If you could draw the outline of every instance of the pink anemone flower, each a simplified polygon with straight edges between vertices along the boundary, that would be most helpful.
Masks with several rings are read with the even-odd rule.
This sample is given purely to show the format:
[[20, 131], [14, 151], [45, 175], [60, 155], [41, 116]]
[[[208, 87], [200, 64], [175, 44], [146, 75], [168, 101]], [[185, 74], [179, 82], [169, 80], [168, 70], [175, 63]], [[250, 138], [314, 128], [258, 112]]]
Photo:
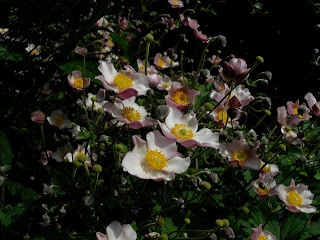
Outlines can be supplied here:
[[317, 102], [316, 98], [314, 97], [312, 93], [307, 93], [305, 96], [305, 98], [307, 101], [309, 108], [312, 110], [313, 114], [319, 117], [320, 117], [320, 101]]
[[294, 212], [314, 213], [317, 209], [313, 206], [310, 206], [314, 198], [314, 196], [308, 188], [308, 186], [303, 184], [298, 184], [296, 187], [294, 179], [292, 179], [289, 187], [284, 186], [286, 185], [280, 184], [275, 188], [278, 193], [279, 198], [286, 204], [286, 207], [289, 211]]
[[99, 60], [100, 64], [98, 68], [102, 75], [97, 76], [96, 79], [100, 80], [105, 88], [113, 91], [117, 93], [120, 98], [125, 99], [129, 98], [133, 96], [138, 96], [145, 95], [149, 89], [149, 80], [145, 75], [127, 70], [120, 70], [118, 73], [115, 69], [113, 63]]
[[232, 58], [229, 62], [225, 62], [223, 68], [219, 71], [220, 75], [223, 79], [225, 81], [230, 84], [235, 85], [245, 77], [247, 77], [246, 76], [250, 69], [247, 68], [247, 65], [245, 60], [236, 58]]
[[256, 228], [252, 228], [251, 240], [276, 240], [276, 238], [271, 232], [267, 231], [262, 231], [262, 226], [261, 224]]
[[290, 101], [287, 102], [287, 110], [289, 114], [289, 115], [293, 116], [298, 115], [300, 117], [301, 121], [305, 121], [310, 119], [312, 117], [308, 114], [310, 111], [310, 109], [309, 109], [305, 106], [302, 105], [303, 110], [304, 108], [304, 112], [301, 116], [301, 114], [299, 114], [298, 110], [300, 106], [299, 104], [299, 100], [298, 100], [294, 103]]
[[297, 133], [293, 130], [291, 129], [293, 128], [299, 124], [301, 120], [299, 116], [298, 115], [294, 115], [293, 117], [289, 119], [288, 117], [286, 108], [283, 105], [282, 107], [278, 107], [277, 110], [278, 123], [284, 136], [284, 139], [294, 145], [300, 144], [302, 143], [301, 139], [297, 138]]
[[184, 83], [182, 87], [179, 87], [174, 84], [172, 85], [170, 91], [169, 89], [168, 94], [170, 94], [165, 97], [166, 102], [169, 106], [174, 107], [182, 111], [186, 110], [194, 101], [196, 97], [200, 95], [200, 92], [196, 90], [190, 89], [188, 88], [188, 84]]
[[131, 226], [130, 224], [123, 224], [121, 227], [121, 223], [117, 221], [113, 221], [107, 226], [106, 230], [106, 234], [105, 234], [98, 232], [96, 234], [97, 240], [136, 240], [137, 238], [137, 234]]
[[231, 128], [235, 129], [239, 124], [239, 122], [238, 120], [240, 117], [240, 111], [237, 111], [237, 112], [236, 116], [232, 119], [228, 116], [227, 112], [229, 108], [229, 106], [225, 106], [225, 101], [224, 101], [213, 111], [210, 113], [208, 114], [214, 117], [214, 122], [218, 124], [219, 123], [218, 127], [223, 127], [228, 126], [226, 127]]
[[158, 130], [152, 131], [154, 132], [149, 132], [146, 136], [147, 141], [143, 140], [135, 135], [132, 138], [134, 145], [133, 150], [127, 153], [124, 158], [122, 162], [122, 166], [124, 171], [129, 172], [130, 174], [142, 179], [151, 179], [155, 181], [160, 181], [164, 180], [169, 181], [173, 180], [175, 178], [175, 174], [180, 174], [185, 172], [190, 165], [191, 161], [189, 157], [183, 159], [182, 154], [178, 153], [176, 143], [175, 141], [164, 136]]
[[72, 75], [68, 75], [68, 82], [71, 87], [76, 91], [83, 91], [83, 88], [88, 88], [90, 85], [90, 78], [86, 78], [84, 79], [80, 76], [82, 76], [82, 73], [79, 71], [77, 70], [72, 72]]
[[230, 143], [222, 143], [220, 149], [220, 153], [223, 157], [228, 158], [229, 162], [236, 167], [239, 167], [248, 169], [259, 170], [260, 164], [260, 160], [257, 155], [256, 153], [256, 149], [254, 149], [250, 148], [247, 142], [244, 137], [239, 140], [235, 140], [235, 139]]
[[199, 31], [196, 29], [194, 29], [194, 33], [197, 39], [199, 39], [204, 43], [210, 42], [209, 41], [213, 38], [206, 36], [208, 35], [205, 35], [201, 32], [203, 31]]
[[206, 128], [202, 128], [202, 129], [198, 131], [198, 121], [196, 117], [195, 113], [190, 113], [183, 115], [177, 108], [169, 107], [169, 113], [165, 120], [165, 124], [158, 121], [164, 135], [171, 139], [175, 140], [182, 145], [186, 147], [192, 147], [196, 146], [209, 147], [217, 149], [220, 147], [219, 138], [219, 134], [216, 132], [213, 133], [210, 129]]
[[171, 4], [172, 8], [179, 8], [184, 7], [183, 1], [179, 0], [169, 0], [167, 1]]
[[144, 107], [140, 106], [136, 103], [135, 102], [136, 97], [132, 97], [121, 101], [123, 100], [117, 99], [116, 99], [114, 104], [108, 102], [104, 104], [103, 109], [104, 109], [110, 113], [114, 118], [116, 120], [123, 122], [133, 129], [139, 129], [143, 127], [156, 125], [157, 121], [152, 119], [149, 117], [147, 117], [147, 112]]
[[254, 181], [252, 181], [251, 185], [253, 189], [258, 195], [259, 198], [262, 199], [266, 199], [272, 196], [277, 195], [277, 191], [274, 188], [276, 187], [276, 183], [275, 179], [270, 176], [271, 175], [260, 174], [258, 179]]
[[198, 24], [197, 20], [192, 19], [188, 17], [186, 19], [183, 14], [180, 14], [179, 16], [181, 21], [185, 26], [189, 26], [190, 28], [194, 30], [198, 29], [200, 25]]

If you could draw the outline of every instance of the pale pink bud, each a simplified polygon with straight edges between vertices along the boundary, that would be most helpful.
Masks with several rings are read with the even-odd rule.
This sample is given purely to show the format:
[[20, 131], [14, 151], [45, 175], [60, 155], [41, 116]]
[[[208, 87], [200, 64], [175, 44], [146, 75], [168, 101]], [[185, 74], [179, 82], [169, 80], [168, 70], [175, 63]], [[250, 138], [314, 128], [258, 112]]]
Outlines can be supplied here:
[[86, 57], [87, 51], [87, 49], [85, 48], [79, 47], [77, 46], [74, 51], [76, 51], [74, 52], [84, 57]]
[[31, 116], [31, 120], [36, 123], [41, 125], [42, 124], [43, 124], [45, 119], [45, 115], [40, 111], [36, 111], [32, 113]]

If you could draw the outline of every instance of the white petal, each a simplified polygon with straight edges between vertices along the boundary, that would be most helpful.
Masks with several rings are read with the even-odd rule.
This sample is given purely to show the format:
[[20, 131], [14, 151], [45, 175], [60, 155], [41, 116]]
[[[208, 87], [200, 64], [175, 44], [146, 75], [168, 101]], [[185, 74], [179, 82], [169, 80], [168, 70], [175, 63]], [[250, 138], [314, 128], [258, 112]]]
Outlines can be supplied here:
[[185, 158], [177, 157], [175, 157], [171, 159], [167, 162], [167, 168], [163, 169], [166, 171], [172, 171], [177, 174], [179, 174], [183, 173], [187, 170], [191, 163], [191, 159], [189, 157]]
[[160, 131], [156, 130], [152, 132], [149, 132], [146, 137], [148, 149], [153, 150], [157, 149], [158, 150], [162, 152], [166, 157], [167, 159], [171, 159], [173, 157], [177, 155], [177, 148], [175, 140], [167, 138], [160, 133]]
[[209, 129], [208, 128], [204, 128], [199, 131], [195, 133], [193, 139], [197, 141], [199, 146], [215, 148], [215, 149], [219, 149], [220, 145], [219, 140], [219, 135], [217, 132], [213, 132]]

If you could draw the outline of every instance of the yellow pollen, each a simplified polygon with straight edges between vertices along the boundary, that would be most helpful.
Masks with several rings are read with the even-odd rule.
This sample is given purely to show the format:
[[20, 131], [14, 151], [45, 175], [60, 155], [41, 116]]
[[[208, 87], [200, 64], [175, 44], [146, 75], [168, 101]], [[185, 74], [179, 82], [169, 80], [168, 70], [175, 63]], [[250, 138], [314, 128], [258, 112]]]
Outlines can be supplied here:
[[1, 29], [1, 33], [6, 33], [7, 31], [5, 29]]
[[30, 54], [33, 55], [35, 55], [38, 51], [36, 48], [32, 50]]
[[75, 160], [79, 158], [79, 156], [84, 155], [84, 153], [80, 152], [76, 155]]
[[174, 0], [174, 4], [177, 5], [177, 0]]
[[268, 240], [268, 238], [264, 236], [260, 235], [259, 234], [258, 240]]
[[290, 191], [288, 194], [288, 200], [291, 205], [296, 206], [300, 206], [302, 204], [303, 200], [301, 196], [295, 191]]
[[145, 67], [146, 66], [142, 65], [138, 68], [141, 69], [145, 69]]
[[148, 164], [149, 164], [152, 169], [157, 170], [161, 170], [166, 167], [167, 167], [167, 161], [168, 161], [165, 156], [161, 151], [155, 150], [148, 150], [145, 156], [146, 159], [145, 159]]
[[[295, 107], [293, 108], [294, 114], [298, 114], [298, 107]], [[299, 114], [299, 117], [302, 118], [303, 116]]]
[[63, 124], [63, 118], [61, 117], [56, 117], [55, 120], [55, 125], [59, 127]]
[[133, 86], [132, 81], [132, 79], [124, 74], [120, 73], [118, 74], [114, 77], [114, 84], [118, 87], [119, 87], [120, 90], [125, 90], [123, 89], [129, 88]]
[[223, 118], [223, 122], [225, 122], [226, 124], [228, 117], [228, 115], [226, 111], [222, 112], [224, 111], [223, 110], [219, 111], [217, 115], [217, 119], [218, 121], [222, 121]]
[[109, 38], [108, 42], [111, 47], [115, 46], [114, 45], [114, 44]]
[[175, 124], [175, 125], [171, 130], [172, 134], [177, 137], [183, 140], [188, 139], [194, 138], [193, 137], [194, 135], [192, 129], [190, 129], [187, 125], [181, 124]]
[[171, 85], [172, 84], [163, 82], [162, 85], [163, 87], [167, 88], [171, 86]]
[[162, 67], [164, 65], [164, 61], [161, 59], [160, 58], [157, 62], [160, 67]]
[[258, 187], [257, 191], [261, 194], [267, 194], [268, 190], [267, 188], [265, 189], [261, 189], [263, 188]]
[[188, 98], [188, 97], [184, 92], [180, 91], [176, 92], [172, 98], [172, 101], [176, 103], [176, 104], [185, 105], [189, 103]]
[[122, 113], [123, 117], [127, 119], [127, 120], [131, 122], [139, 120], [141, 120], [141, 115], [138, 111], [131, 107], [125, 107], [124, 109], [123, 107]]
[[246, 162], [248, 160], [248, 156], [247, 152], [241, 149], [239, 150], [237, 150], [233, 152], [232, 157], [234, 159], [238, 161], [239, 161], [240, 164]]
[[84, 83], [83, 85], [83, 79], [81, 78], [77, 78], [75, 79], [74, 80], [74, 87], [79, 88], [83, 88]]
[[[269, 168], [267, 164], [262, 170], [262, 171], [267, 172], [271, 172], [270, 166]], [[259, 168], [261, 168], [264, 164], [265, 163], [261, 163]]]

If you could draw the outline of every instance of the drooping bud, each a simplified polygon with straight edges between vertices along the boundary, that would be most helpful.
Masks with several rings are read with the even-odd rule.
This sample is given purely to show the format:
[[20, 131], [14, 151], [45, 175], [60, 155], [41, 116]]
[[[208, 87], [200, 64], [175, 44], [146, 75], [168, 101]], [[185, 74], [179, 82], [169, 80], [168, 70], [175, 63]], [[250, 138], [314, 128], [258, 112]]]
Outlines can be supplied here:
[[169, 113], [169, 110], [167, 106], [163, 105], [159, 105], [156, 109], [156, 113], [158, 118], [161, 119], [163, 119], [167, 117]]
[[233, 132], [233, 138], [237, 140], [239, 140], [244, 137], [243, 133], [244, 132], [237, 130]]
[[261, 56], [257, 56], [256, 59], [257, 62], [262, 63], [264, 62], [264, 60]]
[[265, 109], [269, 109], [270, 111], [272, 103], [270, 98], [268, 97], [264, 97], [262, 101], [262, 108]]
[[235, 108], [229, 108], [227, 111], [228, 118], [229, 116], [231, 120], [232, 119], [236, 118], [238, 114], [238, 110]]
[[218, 35], [217, 37], [218, 45], [220, 45], [223, 49], [225, 47], [227, 43], [226, 38], [226, 37], [222, 35]]
[[95, 164], [94, 166], [93, 164], [92, 170], [97, 173], [99, 173], [103, 170], [102, 169], [101, 165], [97, 164]]
[[235, 235], [232, 228], [228, 227], [224, 227], [224, 230], [223, 228], [226, 238], [231, 238], [231, 239], [235, 238]]

